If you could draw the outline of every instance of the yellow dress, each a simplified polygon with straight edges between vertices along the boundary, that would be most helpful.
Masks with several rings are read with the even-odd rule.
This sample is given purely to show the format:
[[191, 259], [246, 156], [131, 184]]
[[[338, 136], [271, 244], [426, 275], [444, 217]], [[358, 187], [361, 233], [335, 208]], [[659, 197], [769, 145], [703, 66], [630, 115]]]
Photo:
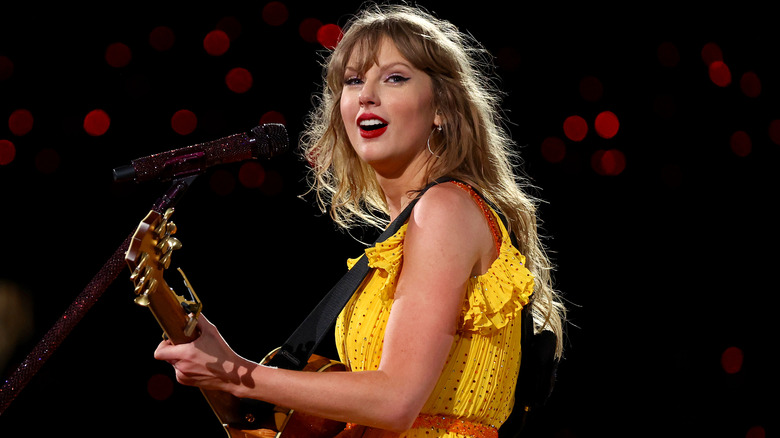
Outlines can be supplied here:
[[[520, 364], [521, 308], [528, 303], [533, 290], [533, 276], [524, 265], [525, 257], [512, 245], [507, 232], [500, 220], [494, 220], [493, 225], [500, 241], [498, 256], [486, 273], [470, 278], [461, 312], [458, 330], [443, 371], [413, 428], [400, 436], [407, 437], [444, 437], [453, 438], [498, 436], [494, 433], [507, 419], [513, 408], [515, 385]], [[340, 359], [352, 371], [376, 370], [380, 363], [385, 328], [392, 305], [395, 288], [403, 258], [403, 245], [407, 227], [403, 225], [397, 233], [385, 241], [365, 251], [370, 267], [374, 268], [339, 316], [336, 323], [336, 344]], [[487, 214], [496, 218], [495, 212], [475, 198]], [[352, 259], [348, 263], [350, 269], [358, 259]]]

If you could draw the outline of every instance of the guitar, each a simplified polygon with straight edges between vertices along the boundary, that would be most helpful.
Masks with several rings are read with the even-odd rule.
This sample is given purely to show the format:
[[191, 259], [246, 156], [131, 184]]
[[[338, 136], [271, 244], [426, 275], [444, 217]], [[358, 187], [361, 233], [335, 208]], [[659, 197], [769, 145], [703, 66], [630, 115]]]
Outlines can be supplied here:
[[[182, 270], [178, 269], [189, 295], [185, 297], [174, 292], [163, 276], [164, 271], [170, 267], [172, 253], [181, 247], [181, 242], [173, 236], [178, 228], [170, 219], [174, 209], [167, 209], [163, 215], [154, 210], [150, 211], [133, 234], [125, 259], [131, 272], [130, 278], [135, 287], [135, 303], [149, 309], [163, 330], [165, 337], [175, 344], [189, 343], [199, 336], [197, 321], [202, 309], [202, 304]], [[333, 437], [344, 429], [344, 423], [328, 420], [286, 408], [252, 400], [243, 400], [225, 392], [210, 390], [200, 390], [230, 438], [318, 438]], [[303, 371], [323, 372], [328, 371], [345, 371], [344, 364], [313, 354]], [[262, 362], [267, 362], [277, 350], [268, 354]]]

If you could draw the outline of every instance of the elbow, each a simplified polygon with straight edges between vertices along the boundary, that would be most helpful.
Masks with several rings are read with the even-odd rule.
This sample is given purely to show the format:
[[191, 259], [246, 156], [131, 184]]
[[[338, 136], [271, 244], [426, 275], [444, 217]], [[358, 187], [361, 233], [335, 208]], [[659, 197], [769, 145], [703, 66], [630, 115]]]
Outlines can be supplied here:
[[383, 423], [382, 428], [383, 429], [400, 434], [410, 429], [418, 416], [421, 409], [420, 403], [415, 403], [400, 401], [388, 407]]

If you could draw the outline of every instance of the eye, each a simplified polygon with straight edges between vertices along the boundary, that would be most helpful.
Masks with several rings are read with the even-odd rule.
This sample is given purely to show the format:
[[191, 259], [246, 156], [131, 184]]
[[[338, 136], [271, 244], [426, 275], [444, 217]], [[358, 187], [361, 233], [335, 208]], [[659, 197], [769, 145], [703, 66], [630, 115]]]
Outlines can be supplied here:
[[362, 79], [356, 75], [345, 78], [344, 82], [344, 85], [349, 86], [354, 85], [358, 85], [362, 83]]
[[403, 83], [411, 79], [400, 74], [392, 74], [388, 76], [386, 80], [391, 83]]

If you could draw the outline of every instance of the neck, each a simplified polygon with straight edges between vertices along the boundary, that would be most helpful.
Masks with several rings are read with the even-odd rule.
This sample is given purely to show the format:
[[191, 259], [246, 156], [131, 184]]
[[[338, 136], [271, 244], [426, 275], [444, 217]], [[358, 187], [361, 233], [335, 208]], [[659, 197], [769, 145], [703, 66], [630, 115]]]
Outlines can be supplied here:
[[422, 167], [413, 171], [410, 167], [400, 175], [392, 177], [384, 176], [379, 173], [376, 174], [376, 178], [384, 193], [387, 206], [391, 221], [395, 219], [400, 213], [416, 195], [416, 191], [422, 189], [428, 182], [426, 178], [427, 172], [427, 166]]

